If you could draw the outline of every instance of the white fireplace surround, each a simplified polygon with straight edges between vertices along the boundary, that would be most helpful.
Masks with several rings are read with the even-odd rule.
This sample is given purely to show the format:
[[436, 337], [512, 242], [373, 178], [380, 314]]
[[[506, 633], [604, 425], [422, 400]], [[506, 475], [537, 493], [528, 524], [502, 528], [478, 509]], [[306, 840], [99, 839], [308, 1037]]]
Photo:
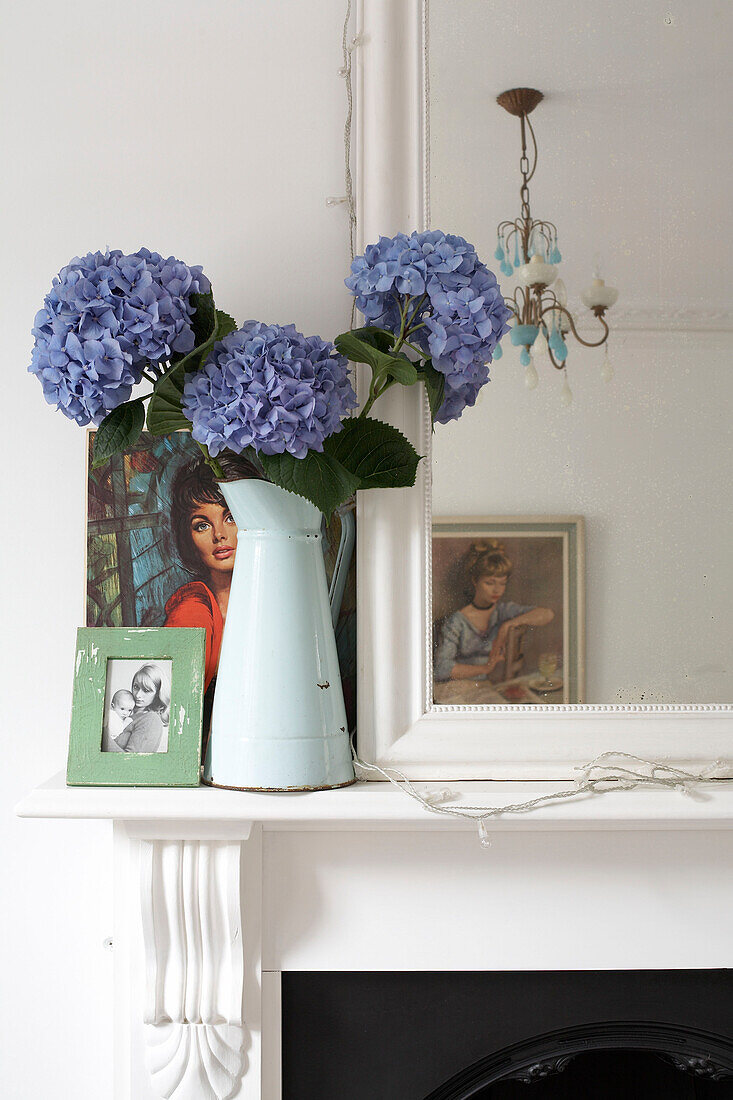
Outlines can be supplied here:
[[[67, 788], [62, 774], [29, 795], [17, 808], [22, 817], [114, 820], [115, 885], [114, 970], [115, 1100], [225, 1100], [281, 1100], [279, 976], [283, 971], [633, 969], [733, 967], [729, 915], [733, 907], [733, 790], [728, 780], [706, 785], [700, 798], [650, 790], [610, 793], [497, 819], [492, 825], [491, 848], [482, 848], [471, 823], [434, 817], [389, 785], [361, 783], [345, 790], [286, 795], [247, 794], [203, 788], [190, 790]], [[557, 784], [472, 783], [453, 786], [473, 803], [509, 804], [546, 793]]]

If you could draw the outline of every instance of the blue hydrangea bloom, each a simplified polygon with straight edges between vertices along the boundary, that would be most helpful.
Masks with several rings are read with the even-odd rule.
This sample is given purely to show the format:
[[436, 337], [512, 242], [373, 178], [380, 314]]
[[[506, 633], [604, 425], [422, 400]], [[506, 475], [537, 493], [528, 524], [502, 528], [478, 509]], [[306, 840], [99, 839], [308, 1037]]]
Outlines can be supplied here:
[[267, 456], [286, 452], [303, 459], [309, 450], [323, 451], [323, 440], [341, 429], [341, 418], [356, 405], [356, 397], [350, 382], [348, 362], [331, 344], [316, 336], [306, 337], [292, 325], [270, 325], [251, 320], [216, 344], [203, 369], [186, 376], [182, 405], [183, 414], [192, 422], [192, 436], [215, 456], [227, 448], [239, 454], [250, 445]]
[[143, 248], [137, 254], [125, 255], [119, 250], [92, 253], [74, 259], [58, 274], [35, 319], [33, 331], [35, 342], [29, 371], [40, 379], [46, 400], [79, 424], [100, 423], [107, 413], [130, 397], [133, 386], [140, 381], [145, 363], [166, 363], [173, 354], [186, 354], [195, 344], [191, 321], [195, 309], [190, 300], [191, 294], [209, 292], [210, 284], [199, 266], [189, 267], [172, 257], [166, 259]]
[[508, 330], [507, 322], [511, 314], [503, 299], [495, 276], [480, 260], [473, 245], [461, 237], [432, 230], [423, 233], [399, 234], [392, 238], [383, 237], [352, 262], [351, 275], [346, 281], [367, 321], [396, 333], [400, 326], [400, 312], [407, 294], [411, 297], [410, 309], [418, 311], [413, 321], [418, 326], [408, 339], [432, 357], [433, 366], [446, 376], [445, 400], [435, 419], [444, 423], [459, 417], [466, 405], [474, 405], [479, 388], [488, 380], [488, 364], [500, 339]]
[[474, 382], [467, 382], [457, 386], [452, 386], [446, 381], [443, 401], [434, 420], [440, 423], [447, 423], [460, 417], [465, 408], [474, 406], [481, 388], [489, 379], [488, 365], [485, 365], [483, 378]]

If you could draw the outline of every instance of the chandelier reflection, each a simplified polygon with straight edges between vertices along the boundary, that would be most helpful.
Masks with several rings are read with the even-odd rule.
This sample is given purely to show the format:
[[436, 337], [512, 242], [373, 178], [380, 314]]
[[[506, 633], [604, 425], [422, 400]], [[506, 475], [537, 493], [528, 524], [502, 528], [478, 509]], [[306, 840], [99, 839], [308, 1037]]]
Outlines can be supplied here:
[[[567, 306], [567, 291], [557, 269], [562, 258], [558, 245], [558, 231], [553, 222], [533, 218], [530, 206], [529, 184], [537, 167], [537, 143], [529, 116], [543, 98], [542, 92], [529, 88], [516, 88], [504, 92], [497, 97], [497, 103], [521, 121], [521, 214], [515, 221], [502, 221], [497, 228], [498, 238], [495, 256], [505, 277], [516, 275], [519, 283], [511, 298], [505, 294], [505, 301], [515, 317], [510, 336], [511, 343], [521, 348], [520, 361], [525, 368], [525, 385], [533, 390], [540, 380], [535, 361], [546, 356], [552, 365], [563, 373], [562, 402], [568, 405], [573, 401], [566, 369], [568, 353], [566, 338], [570, 332], [584, 347], [607, 346], [600, 376], [608, 383], [613, 375], [607, 344], [610, 330], [604, 314], [618, 299], [618, 290], [607, 285], [596, 270], [590, 285], [580, 294], [584, 305], [595, 315], [603, 329], [598, 340], [586, 340], [578, 334], [575, 320]], [[527, 135], [532, 145], [531, 164], [527, 149]], [[499, 345], [493, 358], [502, 353]]]

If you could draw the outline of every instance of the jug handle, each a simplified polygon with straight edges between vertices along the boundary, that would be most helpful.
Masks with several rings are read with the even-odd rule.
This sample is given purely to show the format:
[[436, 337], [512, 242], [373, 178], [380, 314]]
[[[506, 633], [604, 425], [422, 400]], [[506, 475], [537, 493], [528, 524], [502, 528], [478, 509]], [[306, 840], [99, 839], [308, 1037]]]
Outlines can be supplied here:
[[339, 615], [346, 585], [349, 566], [353, 555], [355, 539], [355, 524], [353, 507], [349, 507], [339, 511], [341, 522], [341, 530], [340, 541], [329, 591], [329, 598], [331, 609], [332, 622], [335, 628]]

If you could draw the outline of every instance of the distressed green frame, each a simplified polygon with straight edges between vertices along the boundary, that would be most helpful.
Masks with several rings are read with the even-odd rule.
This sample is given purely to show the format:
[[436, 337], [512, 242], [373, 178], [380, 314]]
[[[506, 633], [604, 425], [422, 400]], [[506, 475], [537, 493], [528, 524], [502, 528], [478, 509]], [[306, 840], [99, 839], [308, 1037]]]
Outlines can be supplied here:
[[[202, 729], [206, 631], [202, 628], [85, 628], [78, 629], [67, 773], [67, 786], [158, 786], [195, 787], [200, 783], [201, 736]], [[165, 753], [135, 754], [102, 751], [102, 729], [108, 659], [171, 660], [171, 698], [168, 748]]]

